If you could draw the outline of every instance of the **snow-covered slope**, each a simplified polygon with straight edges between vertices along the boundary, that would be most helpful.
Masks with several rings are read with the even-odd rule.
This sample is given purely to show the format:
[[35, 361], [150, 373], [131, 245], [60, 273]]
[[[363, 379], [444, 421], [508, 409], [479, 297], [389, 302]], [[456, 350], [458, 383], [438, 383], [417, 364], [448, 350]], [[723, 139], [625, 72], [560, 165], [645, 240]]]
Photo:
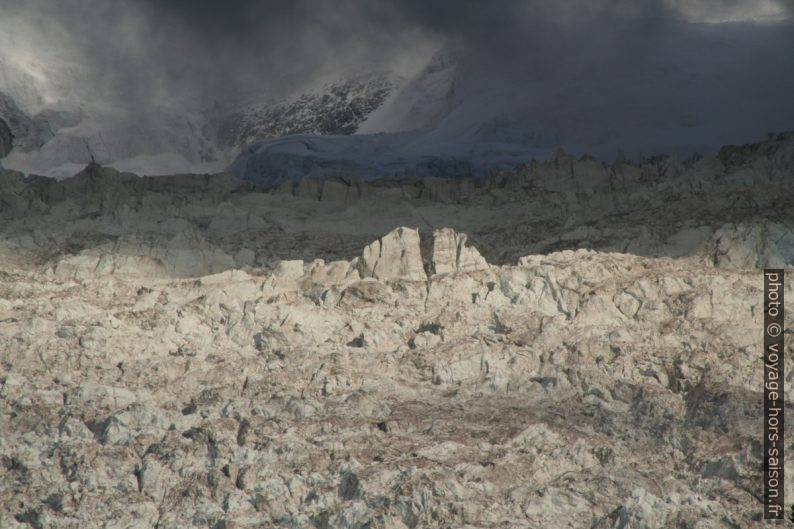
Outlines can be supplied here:
[[8, 125], [13, 135], [15, 148], [3, 161], [5, 168], [62, 178], [74, 175], [89, 163], [96, 162], [141, 174], [158, 175], [178, 173], [214, 172], [223, 170], [246, 145], [257, 140], [281, 137], [296, 133], [333, 134], [353, 134], [371, 112], [380, 106], [400, 80], [394, 75], [379, 74], [359, 75], [326, 80], [288, 98], [257, 100], [235, 110], [197, 109], [171, 104], [126, 111], [97, 101], [67, 106], [71, 111], [45, 109], [32, 116], [21, 109], [12, 96], [2, 93], [4, 87], [0, 76], [0, 119]]
[[386, 100], [361, 123], [357, 132], [363, 134], [424, 129], [434, 126], [454, 109], [456, 102], [455, 91], [456, 83], [460, 83], [459, 75], [460, 65], [463, 57], [461, 51], [453, 47], [446, 47], [435, 54], [424, 68], [413, 77], [395, 89]]
[[[500, 169], [534, 159], [547, 159], [560, 147], [578, 156], [589, 155], [611, 162], [620, 150], [634, 160], [664, 152], [684, 157], [694, 154], [715, 154], [722, 144], [756, 141], [772, 131], [790, 130], [794, 125], [794, 107], [787, 93], [794, 90], [794, 79], [785, 70], [757, 62], [767, 51], [786, 45], [788, 37], [783, 27], [771, 29], [752, 24], [726, 24], [718, 26], [693, 25], [680, 40], [665, 36], [643, 51], [643, 58], [631, 64], [601, 66], [583, 55], [556, 60], [528, 50], [526, 60], [507, 68], [450, 48], [434, 56], [425, 68], [394, 91], [360, 126], [356, 138], [300, 136], [260, 142], [243, 151], [229, 169], [240, 177], [269, 184], [310, 175], [344, 173], [369, 179], [410, 173], [455, 176]], [[752, 81], [742, 65], [754, 65]]]
[[465, 138], [455, 141], [444, 138], [433, 142], [432, 133], [409, 131], [405, 132], [344, 136], [297, 135], [258, 143], [244, 150], [228, 168], [230, 172], [244, 179], [267, 185], [275, 185], [288, 180], [297, 180], [305, 177], [346, 176], [368, 179], [414, 175], [423, 176], [456, 177], [480, 174], [488, 169], [511, 168], [530, 159], [547, 158], [551, 151], [503, 143], [472, 142]]
[[[205, 130], [205, 124], [199, 116], [173, 109], [159, 108], [147, 113], [134, 116], [98, 108], [88, 108], [82, 116], [78, 116], [66, 126], [56, 130], [48, 140], [35, 150], [15, 149], [4, 161], [5, 167], [25, 172], [58, 177], [68, 177], [75, 174], [92, 161], [146, 174], [158, 175], [176, 172], [200, 172], [221, 170], [227, 161], [219, 157]], [[45, 124], [51, 123], [43, 116], [38, 116], [38, 120]]]

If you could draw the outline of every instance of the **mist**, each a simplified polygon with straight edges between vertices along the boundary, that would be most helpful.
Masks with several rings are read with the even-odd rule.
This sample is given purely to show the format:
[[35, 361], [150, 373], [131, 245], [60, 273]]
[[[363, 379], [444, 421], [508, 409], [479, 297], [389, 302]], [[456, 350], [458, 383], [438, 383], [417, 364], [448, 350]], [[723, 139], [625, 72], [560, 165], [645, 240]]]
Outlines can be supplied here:
[[[459, 51], [471, 90], [507, 87], [519, 107], [531, 109], [533, 104], [554, 105], [561, 118], [588, 126], [611, 120], [617, 112], [627, 114], [614, 127], [643, 125], [644, 116], [632, 116], [633, 108], [654, 108], [685, 125], [694, 115], [721, 121], [712, 128], [726, 131], [725, 115], [732, 115], [726, 130], [745, 140], [765, 127], [784, 127], [794, 119], [794, 63], [788, 51], [794, 48], [791, 1], [765, 0], [750, 3], [733, 0], [608, 0], [564, 3], [548, 0], [509, 0], [501, 2], [392, 0], [379, 2], [300, 0], [291, 2], [234, 0], [224, 2], [177, 0], [0, 0], [0, 91], [11, 93], [29, 113], [49, 107], [101, 107], [122, 116], [160, 107], [206, 108], [214, 104], [231, 108], [250, 98], [284, 97], [325, 76], [374, 71], [394, 72], [409, 77], [422, 69], [434, 52], [452, 47]], [[670, 73], [674, 89], [656, 87], [652, 80]], [[554, 118], [544, 115], [538, 121], [559, 128]]]

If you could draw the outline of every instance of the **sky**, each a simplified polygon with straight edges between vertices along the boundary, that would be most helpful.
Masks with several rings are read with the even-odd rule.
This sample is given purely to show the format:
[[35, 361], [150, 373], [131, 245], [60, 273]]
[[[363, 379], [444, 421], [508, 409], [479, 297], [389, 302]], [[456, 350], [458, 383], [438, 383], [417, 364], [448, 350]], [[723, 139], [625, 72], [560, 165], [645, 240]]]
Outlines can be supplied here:
[[[493, 85], [528, 82], [565, 92], [573, 83], [581, 108], [600, 104], [586, 94], [602, 93], [605, 83], [613, 83], [619, 94], [651, 67], [687, 72], [716, 65], [724, 78], [707, 89], [720, 91], [725, 113], [745, 101], [764, 113], [794, 114], [793, 102], [780, 101], [787, 90], [794, 89], [794, 71], [790, 50], [794, 49], [793, 0], [493, 0], [223, 0], [0, 0], [0, 92], [14, 82], [22, 105], [33, 111], [49, 106], [100, 102], [125, 113], [146, 106], [185, 104], [201, 107], [214, 103], [228, 104], [252, 94], [288, 95], [315, 79], [337, 72], [390, 71], [409, 75], [423, 66], [434, 52], [452, 44], [462, 49], [469, 71]], [[689, 95], [684, 75], [677, 105], [697, 105], [711, 97], [695, 82]], [[632, 90], [643, 90], [642, 83], [634, 83]]]

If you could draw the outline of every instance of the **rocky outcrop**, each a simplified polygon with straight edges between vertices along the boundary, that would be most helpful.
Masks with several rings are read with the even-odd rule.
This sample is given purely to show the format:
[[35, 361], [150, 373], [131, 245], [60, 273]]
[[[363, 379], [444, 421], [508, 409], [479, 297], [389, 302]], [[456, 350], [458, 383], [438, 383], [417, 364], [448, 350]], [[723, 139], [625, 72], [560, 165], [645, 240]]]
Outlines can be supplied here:
[[7, 123], [2, 119], [0, 119], [0, 158], [7, 156], [11, 151], [13, 147], [13, 135]]
[[794, 263], [794, 231], [790, 225], [766, 221], [761, 221], [756, 223], [726, 224], [716, 231], [713, 236], [713, 245], [715, 249], [714, 262], [715, 266], [730, 268], [784, 268]]
[[[9, 146], [13, 143], [8, 140], [13, 139], [14, 146], [23, 151], [28, 152], [40, 148], [54, 136], [50, 123], [51, 117], [46, 114], [42, 114], [31, 117], [21, 110], [13, 99], [9, 96], [0, 92], [0, 139], [0, 152], [2, 152], [3, 136], [3, 127], [7, 130], [6, 140], [5, 144]], [[12, 150], [8, 147], [6, 154]]]
[[362, 122], [383, 103], [395, 86], [396, 80], [384, 75], [375, 74], [350, 78], [328, 83], [323, 86], [291, 98], [252, 105], [218, 117], [213, 120], [221, 146], [240, 149], [258, 140], [282, 137], [297, 134], [347, 135], [355, 133]]
[[475, 248], [466, 244], [467, 236], [448, 228], [433, 231], [432, 255], [422, 256], [421, 239], [418, 230], [402, 227], [394, 230], [366, 247], [360, 257], [354, 263], [358, 268], [362, 277], [370, 277], [383, 280], [396, 280], [425, 281], [427, 277], [423, 263], [428, 260], [430, 274], [445, 274], [455, 272], [469, 272], [488, 269], [488, 264]]
[[420, 238], [418, 230], [400, 227], [382, 237], [365, 248], [357, 264], [361, 276], [384, 280], [396, 280], [425, 281], [426, 277], [420, 249]]
[[460, 233], [448, 228], [434, 231], [432, 263], [434, 272], [440, 274], [455, 272], [470, 272], [487, 269], [488, 264], [476, 248], [466, 245], [467, 235]]

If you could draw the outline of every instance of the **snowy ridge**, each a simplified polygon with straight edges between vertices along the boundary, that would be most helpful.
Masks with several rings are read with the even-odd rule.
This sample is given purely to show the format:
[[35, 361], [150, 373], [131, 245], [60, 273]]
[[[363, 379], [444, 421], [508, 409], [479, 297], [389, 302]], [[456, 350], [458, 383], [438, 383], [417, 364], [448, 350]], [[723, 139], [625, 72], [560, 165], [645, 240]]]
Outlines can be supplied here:
[[427, 65], [412, 78], [394, 90], [378, 109], [374, 111], [361, 124], [357, 132], [363, 134], [383, 132], [395, 132], [427, 128], [437, 125], [455, 106], [455, 89], [460, 63], [462, 59], [461, 52], [454, 48], [444, 48], [431, 57]]
[[223, 147], [242, 148], [256, 141], [281, 137], [294, 134], [347, 135], [357, 132], [361, 123], [384, 102], [399, 81], [386, 74], [373, 74], [329, 81], [320, 86], [303, 92], [299, 95], [280, 100], [252, 104], [221, 117], [216, 125], [219, 144]]

